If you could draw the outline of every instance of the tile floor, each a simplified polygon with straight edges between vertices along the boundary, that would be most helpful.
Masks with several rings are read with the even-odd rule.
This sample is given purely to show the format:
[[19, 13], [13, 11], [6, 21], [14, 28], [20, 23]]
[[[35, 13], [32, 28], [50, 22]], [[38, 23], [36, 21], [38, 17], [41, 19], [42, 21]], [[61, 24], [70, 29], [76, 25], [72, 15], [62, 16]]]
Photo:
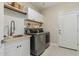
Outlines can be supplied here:
[[69, 50], [71, 49], [62, 48], [54, 45], [50, 45], [52, 46], [48, 46], [50, 47], [46, 49], [46, 51], [40, 56], [79, 56], [79, 51]]

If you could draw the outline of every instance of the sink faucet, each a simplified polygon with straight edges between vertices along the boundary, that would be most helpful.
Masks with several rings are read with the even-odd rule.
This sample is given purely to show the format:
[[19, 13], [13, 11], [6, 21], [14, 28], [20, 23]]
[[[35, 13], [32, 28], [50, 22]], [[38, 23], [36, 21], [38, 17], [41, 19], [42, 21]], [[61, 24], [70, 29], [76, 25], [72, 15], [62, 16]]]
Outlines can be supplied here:
[[11, 37], [14, 33], [15, 29], [15, 22], [12, 20], [10, 24], [10, 35]]

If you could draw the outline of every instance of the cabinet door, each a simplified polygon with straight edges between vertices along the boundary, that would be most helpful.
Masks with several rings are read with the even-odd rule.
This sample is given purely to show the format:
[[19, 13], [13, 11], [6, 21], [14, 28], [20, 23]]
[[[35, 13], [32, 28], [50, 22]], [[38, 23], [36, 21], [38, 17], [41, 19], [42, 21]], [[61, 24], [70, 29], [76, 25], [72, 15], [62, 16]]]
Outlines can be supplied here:
[[15, 35], [23, 35], [24, 33], [24, 19], [17, 18], [13, 18], [15, 19]]
[[27, 39], [21, 42], [20, 52], [21, 56], [29, 56], [30, 54], [30, 39]]
[[40, 13], [39, 18], [39, 22], [43, 22], [43, 17]]
[[35, 12], [33, 9], [29, 8], [28, 9], [28, 19], [35, 20], [36, 17]]
[[2, 47], [0, 47], [0, 56], [4, 56], [4, 46]]
[[30, 54], [30, 39], [26, 39], [28, 40], [19, 41], [15, 43], [9, 45], [5, 44], [5, 50], [4, 48], [5, 52], [5, 56], [29, 56]]
[[28, 8], [28, 19], [38, 21], [42, 22], [43, 19], [42, 15], [38, 12], [30, 8]]
[[8, 45], [5, 46], [5, 56], [18, 56], [17, 50], [18, 48], [17, 49], [17, 44], [15, 42], [14, 44]]
[[[27, 39], [23, 44], [23, 48], [22, 48], [24, 52], [23, 53], [24, 56], [30, 56], [30, 39]], [[26, 52], [25, 53], [25, 51], [26, 51]]]
[[35, 21], [39, 21], [40, 19], [40, 15], [36, 10], [34, 14], [35, 14]]

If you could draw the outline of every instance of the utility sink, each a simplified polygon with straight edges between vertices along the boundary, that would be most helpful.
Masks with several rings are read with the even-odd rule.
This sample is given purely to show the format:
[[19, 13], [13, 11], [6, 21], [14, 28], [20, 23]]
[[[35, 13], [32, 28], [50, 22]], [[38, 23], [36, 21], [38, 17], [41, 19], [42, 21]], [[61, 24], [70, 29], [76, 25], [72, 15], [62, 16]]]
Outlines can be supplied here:
[[11, 36], [14, 38], [23, 37], [23, 35], [14, 35], [16, 36]]
[[23, 37], [23, 35], [13, 35], [15, 36], [10, 36], [4, 38], [6, 39], [12, 39], [16, 38]]
[[5, 37], [5, 40], [3, 41], [8, 42], [16, 41], [16, 39], [20, 38], [18, 37], [23, 37], [23, 35], [13, 35], [15, 36], [11, 36]]

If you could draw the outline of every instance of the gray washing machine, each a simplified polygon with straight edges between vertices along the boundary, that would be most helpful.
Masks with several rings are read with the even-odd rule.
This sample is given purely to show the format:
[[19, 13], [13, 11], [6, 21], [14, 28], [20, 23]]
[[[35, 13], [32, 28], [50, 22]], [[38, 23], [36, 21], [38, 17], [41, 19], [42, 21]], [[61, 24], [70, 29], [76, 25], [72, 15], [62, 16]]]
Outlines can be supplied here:
[[30, 42], [31, 54], [32, 55], [38, 56], [42, 54], [45, 50], [45, 33], [33, 33], [31, 34], [32, 36]]

